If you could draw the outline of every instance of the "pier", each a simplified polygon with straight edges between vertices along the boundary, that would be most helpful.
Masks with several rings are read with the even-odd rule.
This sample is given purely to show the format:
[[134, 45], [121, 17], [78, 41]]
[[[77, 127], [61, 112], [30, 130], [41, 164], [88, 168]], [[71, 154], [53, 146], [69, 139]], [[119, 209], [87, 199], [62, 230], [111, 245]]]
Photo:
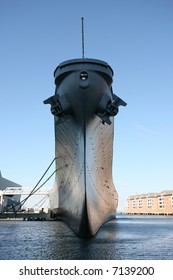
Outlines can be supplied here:
[[45, 213], [43, 209], [43, 212], [39, 211], [40, 212], [31, 212], [23, 211], [15, 213], [16, 212], [6, 212], [0, 213], [0, 220], [16, 220], [33, 221], [41, 221], [50, 220], [50, 210], [46, 212]]
[[[34, 209], [30, 209], [24, 210], [20, 209], [20, 206], [23, 205], [20, 201], [13, 207], [12, 205], [11, 209], [6, 209], [5, 205], [7, 199], [12, 197], [17, 196], [21, 197], [22, 195], [26, 196], [30, 196], [31, 192], [32, 194], [32, 189], [26, 188], [7, 187], [5, 190], [0, 191], [0, 220], [28, 220], [49, 220], [50, 218], [50, 209], [44, 208], [40, 210], [34, 211]], [[51, 190], [47, 188], [43, 188], [38, 190], [32, 195], [43, 195], [48, 196], [50, 191]]]

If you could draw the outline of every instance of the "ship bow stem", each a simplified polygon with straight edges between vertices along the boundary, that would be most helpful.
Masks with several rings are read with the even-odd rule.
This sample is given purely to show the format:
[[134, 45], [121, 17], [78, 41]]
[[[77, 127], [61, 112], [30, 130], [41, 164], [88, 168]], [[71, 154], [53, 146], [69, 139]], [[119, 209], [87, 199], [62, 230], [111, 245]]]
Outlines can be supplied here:
[[71, 227], [76, 234], [80, 236], [87, 237], [95, 235], [102, 224], [113, 217], [116, 211], [118, 198], [112, 179], [112, 162], [113, 146], [114, 124], [113, 117], [117, 114], [120, 105], [126, 106], [125, 102], [112, 93], [112, 84], [113, 72], [110, 66], [106, 63], [102, 61], [93, 59], [76, 59], [63, 62], [56, 69], [54, 73], [56, 86], [55, 95], [44, 101], [45, 104], [50, 104], [52, 114], [55, 115], [55, 136], [56, 174], [55, 183], [50, 196], [50, 206], [53, 212], [54, 218], [58, 217]]

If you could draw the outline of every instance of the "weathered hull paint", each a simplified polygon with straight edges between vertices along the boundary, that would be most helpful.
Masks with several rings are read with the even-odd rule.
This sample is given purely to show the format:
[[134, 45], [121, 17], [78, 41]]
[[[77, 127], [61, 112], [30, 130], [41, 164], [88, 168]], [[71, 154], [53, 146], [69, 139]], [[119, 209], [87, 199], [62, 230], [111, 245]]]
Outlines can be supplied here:
[[114, 121], [113, 116], [117, 114], [119, 105], [126, 105], [126, 103], [112, 93], [111, 85], [112, 81], [113, 71], [106, 63], [99, 60], [85, 59], [77, 59], [62, 63], [55, 71], [55, 75], [56, 91], [54, 96], [44, 101], [45, 104], [50, 103], [52, 112], [55, 116], [55, 144], [56, 166], [56, 175], [55, 182], [50, 194], [50, 206], [52, 210], [52, 218], [64, 221], [78, 236], [87, 237], [95, 235], [103, 223], [111, 219], [115, 218], [118, 201], [118, 195], [113, 183], [112, 174], [113, 139], [114, 135]]

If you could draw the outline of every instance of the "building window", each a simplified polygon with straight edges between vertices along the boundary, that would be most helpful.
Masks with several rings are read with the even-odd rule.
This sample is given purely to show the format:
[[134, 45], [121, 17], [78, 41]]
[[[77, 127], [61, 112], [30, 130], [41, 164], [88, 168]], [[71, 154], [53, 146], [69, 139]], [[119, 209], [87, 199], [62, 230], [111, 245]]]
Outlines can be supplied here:
[[143, 202], [142, 199], [139, 199], [138, 202], [138, 207], [141, 208], [143, 207], [143, 203], [141, 202]]
[[133, 208], [137, 208], [137, 200], [133, 200], [132, 202], [132, 206]]
[[148, 208], [150, 208], [154, 207], [154, 202], [153, 198], [149, 197], [148, 199], [147, 197], [147, 204]]
[[172, 194], [171, 200], [171, 204], [173, 207], [173, 196]]
[[159, 208], [164, 208], [164, 197], [158, 197], [158, 204]]

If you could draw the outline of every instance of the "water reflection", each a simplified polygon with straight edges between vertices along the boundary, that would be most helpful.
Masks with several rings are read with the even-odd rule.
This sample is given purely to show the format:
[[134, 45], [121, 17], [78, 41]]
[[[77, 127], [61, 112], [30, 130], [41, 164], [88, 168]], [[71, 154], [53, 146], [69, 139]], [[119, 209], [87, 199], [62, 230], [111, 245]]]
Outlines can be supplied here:
[[0, 253], [0, 259], [50, 259], [54, 260], [63, 259], [85, 260], [94, 259], [158, 259], [173, 259], [173, 251], [172, 247], [173, 237], [173, 217], [140, 217], [118, 216], [116, 220], [110, 222], [103, 225], [97, 235], [92, 238], [79, 238], [62, 222], [46, 222], [0, 221], [0, 244], [1, 248]]

